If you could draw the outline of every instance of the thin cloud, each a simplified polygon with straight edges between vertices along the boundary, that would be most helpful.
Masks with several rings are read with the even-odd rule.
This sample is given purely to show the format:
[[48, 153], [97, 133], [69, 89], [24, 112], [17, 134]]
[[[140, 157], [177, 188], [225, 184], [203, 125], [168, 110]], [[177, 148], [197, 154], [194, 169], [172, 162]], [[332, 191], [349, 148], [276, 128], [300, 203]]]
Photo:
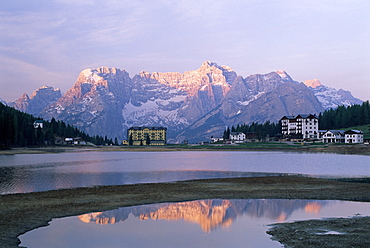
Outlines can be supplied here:
[[[250, 0], [246, 1], [232, 0], [150, 0], [131, 1], [111, 0], [104, 1], [92, 0], [40, 0], [26, 6], [20, 1], [4, 1], [0, 13], [0, 55], [2, 62], [12, 66], [3, 66], [0, 70], [2, 76], [1, 87], [11, 79], [4, 75], [16, 75], [13, 66], [19, 71], [25, 70], [29, 76], [16, 77], [19, 83], [27, 84], [31, 81], [56, 82], [55, 87], [70, 87], [81, 70], [87, 67], [102, 66], [110, 66], [128, 70], [131, 75], [142, 70], [153, 71], [184, 71], [198, 68], [204, 60], [210, 60], [231, 66], [238, 73], [244, 76], [281, 69], [285, 70], [298, 80], [312, 73], [314, 78], [327, 74], [336, 79], [334, 85], [327, 81], [329, 86], [343, 85], [346, 81], [332, 70], [347, 71], [349, 75], [369, 66], [370, 51], [367, 47], [370, 41], [370, 20], [367, 11], [370, 6], [370, 1], [359, 0], [354, 3], [348, 0], [330, 1], [307, 0], [299, 1], [288, 0], [268, 1]], [[368, 83], [364, 78], [369, 78], [369, 71], [363, 70], [361, 79], [356, 77], [357, 82], [351, 82], [351, 87], [367, 87]], [[33, 70], [39, 72], [39, 75], [32, 74]], [[65, 74], [64, 80], [59, 75]], [[363, 89], [360, 93], [365, 94]]]

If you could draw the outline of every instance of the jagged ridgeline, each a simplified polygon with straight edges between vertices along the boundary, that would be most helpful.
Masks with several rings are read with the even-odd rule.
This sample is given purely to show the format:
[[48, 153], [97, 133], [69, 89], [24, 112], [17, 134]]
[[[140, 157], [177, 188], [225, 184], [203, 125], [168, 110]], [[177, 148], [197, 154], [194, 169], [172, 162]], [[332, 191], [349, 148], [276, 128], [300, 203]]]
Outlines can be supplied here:
[[127, 130], [131, 127], [147, 126], [152, 127], [167, 127], [167, 143], [182, 143], [185, 139], [192, 143], [207, 140], [212, 136], [220, 136], [227, 126], [240, 124], [263, 123], [267, 121], [276, 122], [284, 115], [294, 115], [307, 113], [318, 114], [327, 109], [343, 105], [362, 104], [361, 100], [353, 97], [350, 92], [334, 89], [321, 84], [317, 79], [301, 83], [292, 79], [287, 72], [281, 70], [263, 74], [256, 74], [245, 77], [239, 75], [230, 67], [209, 61], [205, 61], [198, 69], [183, 72], [155, 72], [151, 73], [143, 71], [131, 77], [125, 69], [103, 67], [86, 69], [81, 71], [72, 87], [62, 95], [60, 90], [49, 86], [45, 86], [38, 89], [30, 96], [24, 94], [17, 100], [7, 104], [17, 109], [47, 120], [54, 118], [74, 126], [91, 135], [96, 134], [110, 138], [126, 139]]
[[43, 128], [34, 128], [34, 122], [41, 119], [17, 110], [0, 103], [0, 147], [27, 146], [54, 145], [57, 139], [64, 140], [65, 137], [80, 137], [86, 141], [96, 144], [112, 143], [112, 140], [109, 140], [100, 136], [90, 136], [74, 127], [61, 121], [57, 121], [53, 119], [50, 121], [43, 121]]

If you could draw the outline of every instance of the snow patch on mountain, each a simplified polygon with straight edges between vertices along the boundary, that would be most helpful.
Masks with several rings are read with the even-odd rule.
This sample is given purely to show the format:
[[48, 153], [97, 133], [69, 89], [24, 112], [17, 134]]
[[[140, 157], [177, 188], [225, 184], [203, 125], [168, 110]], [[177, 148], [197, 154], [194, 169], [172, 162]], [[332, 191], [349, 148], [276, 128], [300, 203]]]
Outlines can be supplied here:
[[246, 101], [237, 101], [237, 104], [240, 105], [246, 106], [250, 104], [252, 102], [256, 100], [265, 94], [267, 92], [262, 91], [264, 92], [259, 92], [255, 95], [250, 97], [252, 98], [251, 99]]
[[180, 118], [178, 115], [178, 109], [181, 103], [185, 100], [186, 96], [182, 95], [176, 95], [171, 98], [167, 100], [157, 99], [149, 100], [145, 102], [141, 102], [140, 106], [135, 105], [131, 102], [127, 103], [124, 107], [122, 111], [122, 116], [125, 121], [123, 124], [125, 127], [149, 125], [149, 126], [156, 125], [170, 125], [181, 125], [179, 126], [189, 125], [188, 121], [184, 118]]
[[355, 104], [362, 104], [363, 101], [352, 96], [352, 94], [348, 91], [341, 89], [338, 90], [334, 88], [323, 85], [322, 85], [320, 81], [316, 79], [312, 79], [314, 80], [307, 80], [303, 83], [312, 90], [319, 101], [323, 106], [325, 110], [332, 108], [336, 108], [339, 106], [351, 106]]
[[283, 81], [293, 81], [291, 77], [290, 77], [286, 71], [282, 70], [279, 70], [275, 72], [280, 76]]

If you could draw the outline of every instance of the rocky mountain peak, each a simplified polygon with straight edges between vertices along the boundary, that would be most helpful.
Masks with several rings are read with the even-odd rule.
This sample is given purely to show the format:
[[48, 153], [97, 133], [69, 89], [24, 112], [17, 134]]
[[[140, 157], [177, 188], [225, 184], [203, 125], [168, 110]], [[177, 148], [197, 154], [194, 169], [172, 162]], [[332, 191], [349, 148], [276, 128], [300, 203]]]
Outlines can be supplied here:
[[11, 106], [18, 110], [25, 112], [27, 112], [27, 110], [29, 103], [30, 99], [28, 94], [27, 93], [23, 93], [22, 96], [15, 101], [11, 103], [10, 102], [10, 107]]
[[[15, 101], [28, 101], [30, 98], [28, 94], [27, 93], [23, 93], [21, 97], [17, 100]], [[37, 91], [36, 89], [35, 93]]]
[[322, 85], [320, 81], [317, 79], [311, 79], [309, 80], [305, 80], [304, 83], [307, 87], [310, 87], [314, 89]]
[[33, 92], [30, 98], [32, 99], [36, 97], [42, 97], [48, 95], [55, 95], [55, 97], [61, 97], [61, 92], [59, 88], [55, 88], [55, 89], [51, 86], [43, 86]]
[[350, 106], [354, 104], [362, 104], [362, 100], [353, 97], [351, 93], [342, 89], [337, 90], [337, 89], [323, 85], [322, 85], [320, 81], [316, 79], [312, 79], [314, 80], [307, 80], [303, 83], [313, 91], [315, 95], [323, 106], [325, 110], [328, 109], [332, 108], [336, 108], [341, 105], [346, 106]]
[[219, 67], [217, 63], [209, 61], [204, 61], [206, 62], [203, 62], [200, 68], [206, 68], [215, 67]]
[[10, 104], [17, 109], [28, 113], [34, 115], [38, 116], [42, 110], [59, 99], [62, 95], [60, 89], [54, 89], [53, 87], [49, 86], [43, 86], [38, 89], [34, 91], [30, 97], [25, 93], [18, 99], [14, 102]]
[[88, 68], [81, 71], [79, 75], [76, 83], [82, 83], [80, 82], [93, 84], [100, 83], [103, 81], [115, 81], [117, 77], [129, 77], [128, 73], [124, 70], [117, 69], [115, 68], [104, 67], [101, 67], [92, 69]]
[[140, 77], [145, 78], [150, 78], [151, 76], [151, 74], [149, 72], [145, 71], [141, 71], [139, 74]]
[[169, 142], [181, 142], [185, 139], [192, 141], [206, 140], [212, 135], [220, 135], [226, 126], [254, 122], [277, 121], [284, 115], [295, 113], [318, 113], [329, 107], [356, 103], [358, 99], [354, 99], [349, 92], [336, 90], [320, 84], [318, 80], [307, 80], [305, 84], [296, 82], [283, 70], [262, 74], [251, 75], [245, 78], [239, 76], [231, 67], [221, 66], [214, 62], [205, 61], [198, 69], [182, 73], [176, 72], [151, 72], [143, 71], [131, 78], [127, 71], [114, 68], [104, 67], [82, 70], [74, 85], [61, 97], [60, 90], [48, 86], [44, 86], [35, 91], [30, 97], [26, 94], [13, 103], [14, 107], [21, 110], [47, 119], [56, 118], [78, 127], [89, 134], [107, 136], [111, 138], [125, 138], [127, 128], [134, 126], [163, 126], [168, 128]]
[[279, 70], [275, 72], [280, 76], [283, 81], [293, 81], [293, 80], [287, 72], [283, 70]]

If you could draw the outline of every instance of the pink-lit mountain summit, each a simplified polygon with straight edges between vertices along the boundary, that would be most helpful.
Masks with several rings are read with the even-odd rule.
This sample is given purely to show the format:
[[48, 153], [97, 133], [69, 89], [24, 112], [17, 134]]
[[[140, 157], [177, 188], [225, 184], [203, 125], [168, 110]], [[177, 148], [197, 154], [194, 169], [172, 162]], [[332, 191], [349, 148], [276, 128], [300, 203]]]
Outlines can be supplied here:
[[353, 97], [350, 92], [342, 90], [338, 91], [315, 82], [306, 81], [305, 84], [295, 81], [284, 71], [278, 71], [265, 74], [256, 74], [244, 78], [227, 66], [220, 66], [214, 62], [206, 61], [197, 70], [183, 72], [151, 73], [143, 71], [132, 77], [124, 70], [104, 67], [83, 70], [79, 75], [74, 85], [62, 96], [60, 90], [49, 87], [43, 87], [35, 91], [31, 97], [24, 95], [13, 103], [8, 103], [18, 109], [47, 119], [56, 118], [71, 124], [92, 135], [97, 134], [110, 137], [125, 138], [126, 130], [132, 126], [163, 126], [168, 128], [169, 142], [181, 142], [185, 139], [192, 141], [203, 140], [212, 136], [217, 136], [221, 135], [226, 126], [255, 122], [262, 123], [266, 121], [275, 122], [285, 115], [304, 113], [310, 113], [317, 114], [327, 108], [361, 103], [362, 101]]

